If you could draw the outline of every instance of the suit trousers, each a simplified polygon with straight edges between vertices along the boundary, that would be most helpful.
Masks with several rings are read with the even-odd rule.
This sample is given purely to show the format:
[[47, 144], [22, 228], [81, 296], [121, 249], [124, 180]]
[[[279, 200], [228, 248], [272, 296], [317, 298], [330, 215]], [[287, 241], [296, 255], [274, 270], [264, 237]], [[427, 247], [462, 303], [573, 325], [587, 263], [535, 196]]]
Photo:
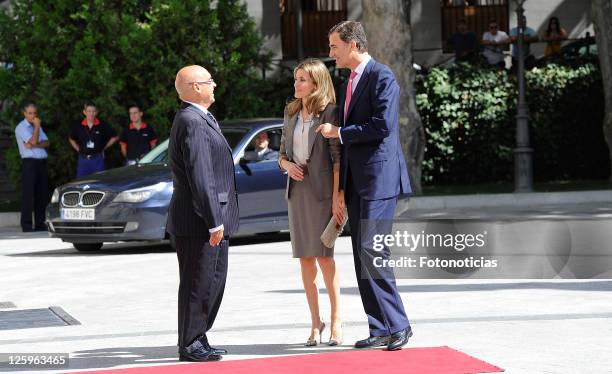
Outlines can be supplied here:
[[[24, 231], [29, 231], [33, 229], [41, 230], [46, 229], [45, 222], [45, 209], [49, 199], [47, 159], [22, 158], [22, 189], [21, 216], [20, 220], [21, 226]], [[32, 215], [34, 210], [34, 226], [33, 228]]]
[[184, 348], [190, 345], [194, 340], [204, 336], [213, 325], [223, 297], [228, 267], [228, 252], [229, 240], [223, 239], [217, 247], [212, 247], [206, 237], [193, 237], [171, 236], [171, 241], [177, 253], [179, 266], [180, 280], [178, 298], [178, 346]]
[[385, 336], [404, 330], [410, 326], [401, 298], [397, 289], [393, 268], [387, 266], [377, 267], [373, 264], [379, 264], [380, 260], [375, 262], [374, 258], [390, 259], [390, 249], [386, 246], [378, 251], [373, 248], [373, 235], [378, 234], [386, 235], [391, 233], [393, 219], [397, 203], [397, 197], [379, 200], [363, 200], [351, 183], [349, 174], [345, 193], [350, 226], [356, 275], [363, 306], [368, 319], [369, 327], [371, 336]]

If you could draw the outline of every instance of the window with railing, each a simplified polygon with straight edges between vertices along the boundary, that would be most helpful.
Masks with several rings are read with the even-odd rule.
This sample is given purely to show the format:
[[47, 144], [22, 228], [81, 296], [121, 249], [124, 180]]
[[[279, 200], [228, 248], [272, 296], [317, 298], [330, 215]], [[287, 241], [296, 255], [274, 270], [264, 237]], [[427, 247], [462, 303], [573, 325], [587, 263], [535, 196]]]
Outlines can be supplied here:
[[509, 32], [509, 0], [441, 0], [442, 40], [444, 48], [444, 52], [452, 52], [447, 43], [450, 36], [456, 31], [459, 20], [463, 19], [467, 22], [468, 30], [476, 33], [480, 40], [484, 32], [488, 31], [488, 26], [490, 21], [495, 20], [498, 24], [501, 31]]
[[[346, 20], [347, 16], [347, 0], [280, 0], [279, 4], [281, 16], [281, 36], [283, 59], [294, 59], [298, 58], [300, 45], [298, 39], [301, 35], [302, 41], [302, 57], [324, 57], [328, 55], [329, 50], [327, 33], [332, 26], [341, 21]], [[299, 20], [301, 16], [301, 28]]]

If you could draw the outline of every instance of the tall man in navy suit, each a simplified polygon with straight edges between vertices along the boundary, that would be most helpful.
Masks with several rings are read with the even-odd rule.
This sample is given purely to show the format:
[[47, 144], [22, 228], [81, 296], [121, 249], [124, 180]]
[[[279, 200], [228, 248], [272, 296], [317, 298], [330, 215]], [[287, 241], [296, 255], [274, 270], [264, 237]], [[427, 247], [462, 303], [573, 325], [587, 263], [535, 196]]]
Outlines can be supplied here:
[[[399, 109], [400, 90], [393, 73], [388, 67], [372, 59], [367, 52], [367, 41], [363, 27], [359, 22], [345, 21], [334, 26], [329, 33], [330, 57], [335, 58], [337, 68], [347, 68], [352, 71], [348, 82], [339, 90], [340, 128], [328, 123], [320, 125], [317, 130], [329, 139], [339, 137], [343, 147], [340, 174], [340, 188], [346, 200], [351, 230], [354, 259], [358, 283], [363, 305], [368, 318], [370, 337], [356, 342], [355, 348], [365, 348], [386, 345], [388, 350], [399, 349], [407, 343], [412, 331], [396, 286], [395, 278], [392, 267], [374, 267], [374, 258], [388, 259], [391, 251], [386, 247], [381, 251], [374, 250], [372, 243], [372, 234], [389, 234], [399, 195], [411, 192], [406, 164], [401, 148], [399, 137]], [[333, 209], [338, 210], [345, 208], [340, 206]]]
[[232, 151], [221, 131], [218, 123], [208, 109], [215, 102], [214, 93], [215, 83], [208, 71], [202, 67], [193, 65], [182, 68], [176, 76], [175, 85], [178, 94], [183, 103], [176, 115], [171, 129], [168, 153], [174, 189], [169, 208], [167, 228], [178, 257], [180, 277], [178, 308], [179, 359], [183, 361], [217, 361], [228, 351], [210, 347], [206, 334], [213, 324], [223, 296], [227, 271], [229, 236], [238, 229], [238, 208]]

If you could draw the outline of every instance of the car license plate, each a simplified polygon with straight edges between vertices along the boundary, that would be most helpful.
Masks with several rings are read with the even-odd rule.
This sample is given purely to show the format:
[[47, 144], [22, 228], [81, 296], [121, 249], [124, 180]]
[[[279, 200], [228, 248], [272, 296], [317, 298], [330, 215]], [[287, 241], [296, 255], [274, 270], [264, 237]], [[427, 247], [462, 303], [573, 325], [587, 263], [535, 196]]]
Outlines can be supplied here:
[[95, 209], [88, 209], [72, 208], [68, 209], [64, 208], [61, 212], [62, 219], [69, 220], [86, 220], [90, 221], [95, 219]]

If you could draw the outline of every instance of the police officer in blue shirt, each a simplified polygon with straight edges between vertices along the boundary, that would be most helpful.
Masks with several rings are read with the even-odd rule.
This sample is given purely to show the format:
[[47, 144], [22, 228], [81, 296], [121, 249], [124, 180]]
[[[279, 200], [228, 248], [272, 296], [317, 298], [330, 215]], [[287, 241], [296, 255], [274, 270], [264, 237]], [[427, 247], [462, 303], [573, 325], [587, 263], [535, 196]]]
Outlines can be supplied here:
[[69, 137], [69, 141], [71, 145], [79, 154], [77, 164], [77, 178], [101, 171], [105, 170], [104, 157], [104, 151], [113, 145], [118, 139], [116, 132], [110, 125], [103, 123], [96, 117], [97, 111], [95, 105], [88, 103], [84, 105], [83, 113], [85, 117], [80, 124], [78, 124], [73, 127]]
[[[46, 149], [49, 145], [49, 140], [41, 126], [41, 122], [37, 115], [37, 106], [32, 103], [27, 103], [23, 108], [24, 119], [15, 127], [15, 134], [19, 151], [22, 159], [22, 192], [21, 215], [20, 221], [23, 232], [38, 231], [46, 231], [45, 221], [45, 208], [48, 202], [49, 192], [48, 188], [47, 153]], [[34, 226], [32, 220], [32, 213], [34, 209]]]

